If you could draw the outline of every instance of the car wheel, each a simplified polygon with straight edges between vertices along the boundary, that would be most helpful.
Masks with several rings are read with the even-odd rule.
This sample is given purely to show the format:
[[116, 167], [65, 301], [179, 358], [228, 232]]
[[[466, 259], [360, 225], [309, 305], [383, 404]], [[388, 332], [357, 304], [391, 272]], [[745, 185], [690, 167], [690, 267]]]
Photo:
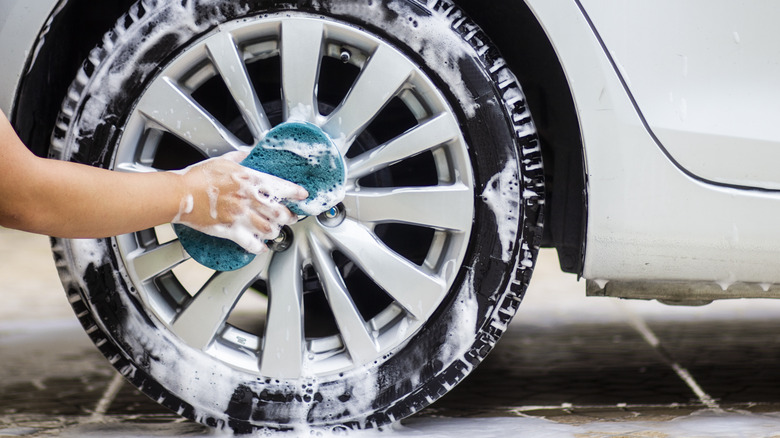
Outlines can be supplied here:
[[544, 188], [540, 146], [519, 85], [484, 33], [455, 6], [447, 2], [333, 0], [326, 2], [242, 1], [205, 0], [177, 2], [142, 1], [133, 6], [83, 64], [68, 93], [52, 138], [52, 157], [127, 172], [150, 172], [181, 168], [200, 160], [256, 144], [274, 126], [291, 119], [313, 122], [339, 146], [347, 168], [347, 193], [341, 205], [317, 217], [308, 217], [286, 230], [271, 251], [234, 272], [214, 272], [190, 260], [168, 225], [104, 240], [53, 240], [54, 253], [69, 299], [88, 334], [114, 367], [149, 397], [180, 414], [214, 427], [245, 433], [261, 428], [345, 425], [352, 428], [379, 427], [412, 414], [439, 398], [468, 374], [494, 346], [518, 306], [530, 278], [539, 242]]

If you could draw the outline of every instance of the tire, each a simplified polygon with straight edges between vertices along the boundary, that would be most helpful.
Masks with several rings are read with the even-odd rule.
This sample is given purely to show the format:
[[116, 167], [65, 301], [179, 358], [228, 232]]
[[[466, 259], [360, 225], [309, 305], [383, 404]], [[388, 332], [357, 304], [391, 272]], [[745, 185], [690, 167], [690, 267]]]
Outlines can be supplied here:
[[530, 279], [540, 239], [544, 187], [540, 145], [519, 84], [481, 30], [450, 2], [332, 0], [327, 2], [233, 1], [214, 0], [171, 2], [144, 0], [133, 6], [89, 56], [71, 86], [52, 137], [51, 157], [120, 171], [141, 172], [181, 168], [206, 157], [255, 144], [270, 127], [294, 117], [317, 124], [340, 145], [348, 167], [347, 195], [337, 212], [304, 219], [289, 229], [286, 250], [275, 251], [234, 272], [214, 273], [189, 260], [167, 225], [112, 238], [93, 240], [53, 239], [53, 250], [70, 302], [89, 336], [114, 367], [145, 394], [175, 412], [215, 428], [247, 433], [263, 428], [325, 427], [372, 428], [395, 422], [428, 406], [464, 378], [491, 350], [515, 312]]

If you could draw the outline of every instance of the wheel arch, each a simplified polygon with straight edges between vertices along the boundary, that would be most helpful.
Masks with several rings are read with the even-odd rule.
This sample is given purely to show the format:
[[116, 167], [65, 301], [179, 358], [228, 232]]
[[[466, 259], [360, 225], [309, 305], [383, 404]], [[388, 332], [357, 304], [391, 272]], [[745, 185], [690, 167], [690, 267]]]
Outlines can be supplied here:
[[89, 0], [61, 0], [53, 9], [49, 26], [44, 26], [38, 34], [36, 44], [40, 44], [40, 50], [37, 55], [28, 59], [28, 65], [18, 85], [12, 111], [9, 117], [19, 136], [32, 152], [40, 156], [47, 156], [51, 133], [58, 113], [69, 86], [90, 51], [99, 43], [102, 37], [128, 9], [136, 0], [118, 0], [110, 2], [96, 2]]
[[543, 150], [546, 194], [543, 246], [557, 248], [561, 270], [581, 275], [585, 251], [587, 195], [587, 174], [585, 168], [584, 150], [577, 113], [567, 79], [557, 55], [542, 26], [528, 6], [522, 0], [493, 2], [486, 8], [483, 0], [457, 0], [458, 4], [482, 27], [502, 54], [522, 85], [537, 128]]

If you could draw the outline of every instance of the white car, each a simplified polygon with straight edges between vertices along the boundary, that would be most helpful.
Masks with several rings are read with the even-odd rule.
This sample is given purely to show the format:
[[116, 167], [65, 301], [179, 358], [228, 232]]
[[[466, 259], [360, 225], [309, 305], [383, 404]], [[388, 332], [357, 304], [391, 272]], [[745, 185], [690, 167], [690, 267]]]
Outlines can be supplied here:
[[557, 248], [562, 270], [588, 279], [588, 294], [660, 300], [671, 304], [699, 304], [722, 298], [777, 296], [780, 265], [780, 175], [779, 8], [765, 2], [540, 0], [482, 2], [477, 0], [192, 0], [172, 1], [4, 0], [0, 14], [0, 104], [25, 142], [36, 153], [129, 173], [181, 168], [199, 160], [258, 143], [270, 129], [293, 120], [309, 122], [338, 146], [347, 174], [347, 194], [336, 208], [287, 228], [270, 253], [235, 271], [215, 272], [194, 263], [167, 225], [104, 240], [53, 240], [54, 255], [71, 304], [94, 343], [129, 381], [167, 408], [211, 426], [243, 433], [266, 427], [288, 429], [299, 425], [360, 428], [379, 427], [420, 411], [462, 380], [492, 349], [521, 302], [540, 246]]

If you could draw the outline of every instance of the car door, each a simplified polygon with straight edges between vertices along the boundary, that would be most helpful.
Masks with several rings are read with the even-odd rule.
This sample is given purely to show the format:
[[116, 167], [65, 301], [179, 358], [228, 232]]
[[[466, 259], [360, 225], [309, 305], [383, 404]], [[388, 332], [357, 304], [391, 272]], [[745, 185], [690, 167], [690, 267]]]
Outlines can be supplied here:
[[659, 144], [677, 164], [700, 179], [725, 185], [779, 190], [780, 176], [774, 165], [780, 157], [780, 126], [777, 122], [780, 111], [780, 89], [776, 82], [780, 74], [780, 32], [776, 25], [780, 18], [780, 9], [770, 2], [694, 1], [665, 0], [636, 2], [581, 0], [581, 6], [599, 37], [650, 130], [657, 138]]

